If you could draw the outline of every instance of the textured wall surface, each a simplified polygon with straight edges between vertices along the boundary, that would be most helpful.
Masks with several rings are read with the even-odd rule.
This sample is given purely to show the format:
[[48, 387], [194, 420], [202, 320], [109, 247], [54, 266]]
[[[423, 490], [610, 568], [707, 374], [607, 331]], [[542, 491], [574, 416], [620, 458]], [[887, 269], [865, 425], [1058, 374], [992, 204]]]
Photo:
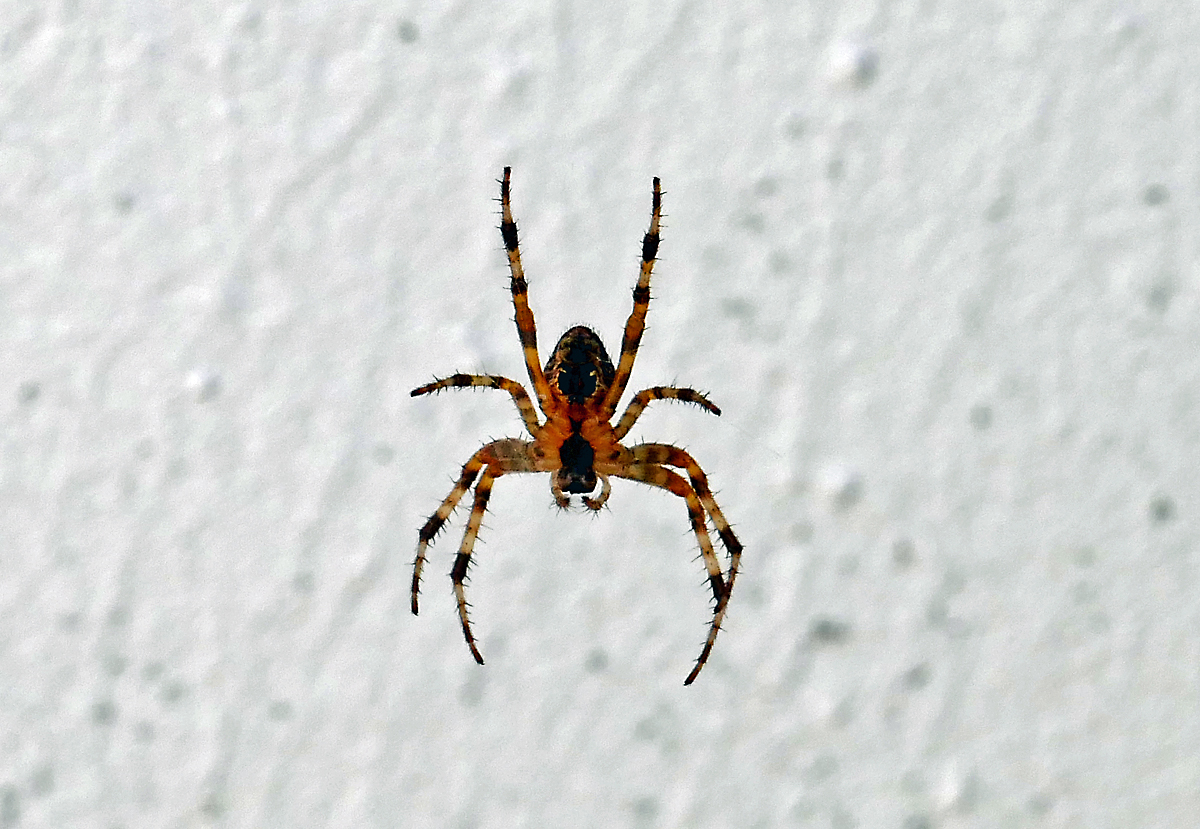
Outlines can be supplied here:
[[[1200, 6], [1179, 0], [589, 3], [243, 3], [5, 0], [0, 30], [0, 827], [881, 827], [1192, 827], [1200, 811], [1200, 151]], [[632, 436], [684, 445], [701, 461], [747, 548], [727, 626], [696, 685], [683, 687], [711, 614], [684, 504], [667, 493], [620, 481], [602, 515], [554, 510], [545, 475], [498, 481], [469, 587], [486, 667], [472, 662], [459, 631], [448, 572], [466, 510], [434, 544], [419, 618], [407, 610], [415, 535], [479, 443], [521, 433], [511, 400], [492, 390], [410, 399], [409, 389], [455, 370], [523, 376], [494, 201], [503, 165], [510, 163], [525, 264], [544, 349], [571, 323], [590, 323], [615, 350], [629, 306], [654, 175], [662, 176], [668, 214], [635, 388], [673, 382], [710, 392], [724, 416], [664, 401], [649, 410]]]

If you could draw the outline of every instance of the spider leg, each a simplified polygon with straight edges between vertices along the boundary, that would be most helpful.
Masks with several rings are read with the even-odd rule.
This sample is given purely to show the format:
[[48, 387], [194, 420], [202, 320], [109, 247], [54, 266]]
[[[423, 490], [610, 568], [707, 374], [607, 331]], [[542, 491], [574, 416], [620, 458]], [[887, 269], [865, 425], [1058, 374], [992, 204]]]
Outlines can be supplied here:
[[716, 502], [708, 485], [706, 476], [696, 461], [686, 451], [667, 444], [645, 443], [629, 447], [634, 462], [668, 465], [686, 470], [691, 483], [718, 531], [723, 543], [730, 555], [730, 571], [727, 578], [730, 588], [738, 570], [743, 546], [737, 538]]
[[711, 518], [729, 555], [729, 569], [726, 575], [724, 595], [718, 600], [713, 623], [701, 658], [686, 684], [693, 680], [711, 649], [724, 616], [733, 585], [739, 570], [743, 547], [715, 501], [707, 482], [707, 478], [699, 465], [687, 452], [676, 447], [664, 444], [647, 443], [630, 447], [630, 453], [636, 462], [650, 464], [665, 464], [686, 470], [694, 490]]
[[685, 686], [692, 683], [707, 660], [722, 622], [730, 588], [722, 576], [721, 569], [707, 530], [702, 504], [695, 491], [683, 477], [661, 465], [650, 463], [634, 463], [615, 473], [617, 477], [638, 481], [667, 490], [685, 499], [693, 531], [696, 536], [707, 571], [715, 603], [714, 616], [706, 642], [695, 666], [685, 681]]
[[474, 454], [463, 467], [459, 480], [449, 494], [419, 532], [419, 541], [414, 565], [411, 589], [411, 610], [414, 615], [418, 615], [418, 600], [421, 574], [427, 557], [427, 549], [429, 544], [437, 534], [453, 512], [461, 498], [469, 489], [484, 464], [481, 458], [485, 450], [481, 449]]
[[502, 222], [500, 228], [509, 261], [511, 277], [511, 290], [515, 312], [515, 321], [523, 351], [528, 373], [540, 406], [545, 413], [551, 400], [549, 388], [545, 378], [538, 353], [534, 316], [528, 303], [527, 286], [520, 258], [517, 227], [511, 211], [510, 196], [510, 180], [511, 168], [506, 166], [501, 183], [501, 204]]
[[602, 486], [601, 492], [599, 498], [593, 498], [589, 496], [583, 497], [583, 502], [587, 508], [593, 511], [598, 511], [603, 508], [609, 497], [611, 492], [611, 484], [608, 476], [598, 472], [596, 476], [600, 479]]
[[534, 463], [530, 455], [532, 443], [514, 439], [502, 439], [485, 445], [475, 452], [463, 467], [459, 479], [449, 494], [420, 530], [411, 588], [411, 610], [414, 615], [418, 615], [418, 600], [421, 574], [427, 557], [428, 546], [442, 528], [485, 465], [499, 470], [493, 477], [506, 472], [534, 472]]
[[460, 619], [467, 644], [476, 662], [482, 665], [484, 661], [477, 646], [470, 627], [464, 582], [471, 559], [472, 550], [477, 537], [490, 495], [494, 479], [503, 474], [503, 470], [490, 465], [484, 471], [476, 487], [472, 510], [462, 542], [451, 573]]
[[629, 404], [615, 429], [614, 438], [619, 441], [628, 433], [650, 401], [662, 399], [671, 399], [696, 404], [718, 416], [722, 413], [718, 407], [712, 403], [702, 394], [690, 388], [656, 386], [640, 391]]
[[643, 239], [641, 269], [639, 279], [633, 291], [633, 309], [627, 321], [623, 336], [621, 355], [614, 379], [603, 404], [603, 419], [610, 419], [630, 377], [636, 355], [645, 327], [645, 321], [650, 300], [650, 279], [655, 262], [660, 239], [661, 197], [660, 180], [655, 176], [653, 183], [652, 217], [649, 228]]
[[409, 395], [414, 397], [438, 391], [445, 388], [480, 387], [498, 389], [508, 392], [512, 396], [527, 429], [531, 435], [536, 435], [540, 425], [536, 411], [524, 387], [515, 381], [502, 376], [492, 375], [475, 375], [459, 373], [446, 378], [440, 379], [413, 390]]

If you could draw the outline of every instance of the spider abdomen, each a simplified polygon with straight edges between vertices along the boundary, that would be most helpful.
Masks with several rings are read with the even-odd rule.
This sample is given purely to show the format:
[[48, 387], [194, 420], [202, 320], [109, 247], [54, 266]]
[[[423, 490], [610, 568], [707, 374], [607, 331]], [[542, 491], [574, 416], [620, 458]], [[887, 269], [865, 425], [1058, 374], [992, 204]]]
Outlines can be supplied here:
[[562, 335], [546, 365], [544, 372], [553, 393], [574, 405], [582, 405], [592, 400], [604, 398], [615, 376], [615, 370], [603, 343], [594, 331], [584, 326], [575, 326]]

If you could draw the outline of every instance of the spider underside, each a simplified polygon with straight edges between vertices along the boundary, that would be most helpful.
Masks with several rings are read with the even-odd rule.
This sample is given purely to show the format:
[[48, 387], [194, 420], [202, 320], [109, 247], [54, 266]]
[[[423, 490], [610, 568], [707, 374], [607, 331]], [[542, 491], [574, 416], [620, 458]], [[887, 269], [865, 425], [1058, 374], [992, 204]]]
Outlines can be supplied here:
[[[654, 177], [652, 219], [643, 241], [640, 277], [633, 291], [633, 308], [625, 327], [619, 361], [615, 369], [597, 333], [579, 325], [562, 334], [543, 370], [538, 352], [534, 317], [530, 309], [510, 201], [510, 168], [506, 166], [501, 184], [501, 231], [509, 261], [516, 325], [532, 387], [545, 420], [541, 422], [528, 392], [521, 384], [502, 376], [457, 374], [414, 389], [412, 397], [450, 388], [479, 387], [499, 389], [510, 393], [532, 440], [509, 438], [486, 443], [468, 459], [454, 488], [420, 530], [412, 583], [412, 613], [418, 613], [419, 584], [429, 545], [473, 484], [475, 500], [451, 575], [464, 637], [477, 663], [484, 664], [469, 623], [464, 581], [495, 479], [510, 473], [550, 472], [550, 490], [559, 507], [568, 508], [571, 494], [579, 494], [585, 507], [594, 511], [602, 509], [611, 491], [610, 478], [624, 478], [667, 490], [684, 499], [706, 569], [714, 601], [714, 614], [703, 649], [684, 684], [692, 684], [706, 662], [722, 624], [743, 548], [715, 501], [703, 470], [687, 452], [669, 444], [643, 443], [625, 447], [621, 442], [650, 401], [668, 399], [694, 403], [719, 416], [721, 410], [695, 389], [659, 385], [637, 392], [614, 427], [611, 422], [629, 379], [645, 325], [650, 298], [650, 278], [657, 255], [661, 213], [660, 180]], [[723, 573], [708, 531], [706, 517], [711, 520], [729, 556], [728, 572]]]

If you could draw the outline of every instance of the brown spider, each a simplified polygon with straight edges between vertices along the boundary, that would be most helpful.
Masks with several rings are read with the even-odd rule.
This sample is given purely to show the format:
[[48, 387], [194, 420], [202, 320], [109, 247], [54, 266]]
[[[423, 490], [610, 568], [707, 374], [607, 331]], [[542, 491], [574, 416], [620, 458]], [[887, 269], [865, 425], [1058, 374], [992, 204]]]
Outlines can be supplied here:
[[[610, 476], [638, 481], [670, 491], [685, 500], [693, 532], [697, 538], [715, 602], [714, 615], [704, 647], [684, 685], [692, 683], [707, 660], [724, 617], [743, 549], [712, 496], [704, 472], [688, 453], [669, 444], [645, 443], [626, 447], [620, 443], [650, 401], [666, 398], [694, 403], [719, 416], [720, 410], [701, 394], [689, 388], [657, 386], [636, 393], [615, 428], [610, 422], [628, 382], [644, 328], [650, 297], [650, 279], [658, 248], [661, 210], [660, 180], [654, 177], [652, 220], [643, 241], [640, 278], [633, 292], [633, 310], [626, 323], [619, 364], [615, 369], [597, 333], [580, 325], [563, 333], [543, 371], [537, 348], [534, 318], [528, 303], [526, 282], [520, 259], [517, 228], [510, 209], [510, 168], [505, 166], [501, 189], [502, 221], [500, 228], [509, 259], [515, 320], [530, 379], [546, 421], [541, 424], [526, 389], [504, 376], [457, 374], [417, 388], [410, 395], [417, 396], [447, 388], [478, 387], [499, 389], [510, 393], [533, 440], [501, 439], [484, 445], [466, 462], [456, 485], [420, 531], [412, 583], [412, 613], [418, 614], [419, 583], [428, 547], [482, 470], [464, 537], [451, 572], [463, 633], [476, 662], [484, 664], [470, 627], [463, 583], [495, 478], [510, 473], [551, 472], [551, 492], [560, 509], [571, 505], [568, 493], [581, 495], [585, 507], [600, 511], [611, 493]], [[707, 531], [706, 511], [729, 554], [729, 572], [724, 575]], [[598, 480], [602, 486], [598, 497], [592, 497]], [[667, 467], [685, 470], [686, 479]]]

